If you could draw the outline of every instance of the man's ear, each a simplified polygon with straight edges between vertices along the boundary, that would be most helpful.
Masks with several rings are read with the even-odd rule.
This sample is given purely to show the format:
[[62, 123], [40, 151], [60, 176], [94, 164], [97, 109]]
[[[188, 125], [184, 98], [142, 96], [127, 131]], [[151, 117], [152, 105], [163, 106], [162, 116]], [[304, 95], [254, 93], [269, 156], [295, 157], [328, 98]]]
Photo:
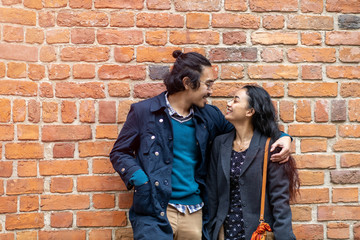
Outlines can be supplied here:
[[187, 90], [191, 88], [191, 84], [190, 79], [189, 77], [184, 77], [182, 80], [182, 82], [184, 86], [185, 89]]

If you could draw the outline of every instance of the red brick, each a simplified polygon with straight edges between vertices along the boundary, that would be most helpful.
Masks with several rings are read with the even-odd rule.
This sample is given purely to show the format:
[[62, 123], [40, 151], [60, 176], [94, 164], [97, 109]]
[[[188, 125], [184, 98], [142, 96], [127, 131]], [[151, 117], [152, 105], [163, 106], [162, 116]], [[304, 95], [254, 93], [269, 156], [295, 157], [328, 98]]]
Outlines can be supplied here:
[[72, 227], [73, 223], [73, 213], [71, 212], [54, 212], [56, 213], [52, 213], [50, 219], [50, 226], [56, 228], [68, 228]]
[[64, 82], [62, 83], [56, 83], [55, 94], [56, 97], [63, 98], [94, 98], [96, 99], [101, 98], [105, 98], [105, 87], [104, 83], [100, 82], [92, 82], [80, 83], [68, 82]]
[[39, 163], [39, 167], [40, 175], [44, 176], [61, 175], [70, 175], [87, 174], [88, 172], [88, 164], [86, 160], [51, 160], [47, 161], [40, 161]]
[[73, 69], [73, 74], [74, 78], [79, 79], [90, 79], [95, 78], [95, 65], [91, 64], [74, 64]]
[[349, 100], [348, 105], [348, 110], [349, 120], [352, 121], [356, 121], [360, 122], [360, 100], [355, 99], [353, 100]]
[[265, 82], [262, 87], [269, 93], [271, 97], [283, 97], [284, 95], [284, 83], [282, 82]]
[[8, 99], [0, 99], [0, 122], [10, 122], [11, 118], [11, 101]]
[[321, 0], [301, 0], [301, 11], [304, 13], [322, 13], [323, 11], [323, 1]]
[[131, 104], [134, 103], [133, 101], [129, 100], [123, 100], [125, 101], [120, 101], [118, 107], [118, 123], [122, 123], [126, 121], [126, 118], [130, 109]]
[[120, 228], [116, 230], [115, 231], [115, 237], [116, 239], [127, 240], [131, 240], [135, 237], [133, 237], [133, 233], [132, 228]]
[[43, 12], [39, 12], [39, 26], [43, 28], [50, 27], [56, 26], [55, 25], [55, 13], [50, 11], [45, 11]]
[[119, 12], [115, 11], [117, 12], [111, 12], [110, 22], [110, 26], [115, 27], [133, 27], [135, 24], [135, 13], [133, 12]]
[[323, 82], [325, 83], [289, 83], [288, 86], [288, 95], [294, 97], [333, 97], [337, 96], [337, 87], [338, 87], [337, 83]]
[[20, 211], [23, 212], [37, 211], [39, 208], [39, 200], [38, 196], [21, 196], [20, 199]]
[[113, 142], [103, 141], [99, 141], [95, 142], [80, 142], [79, 145], [79, 156], [81, 157], [100, 156], [108, 156], [113, 146]]
[[91, 123], [95, 122], [95, 102], [92, 100], [83, 100], [80, 102], [79, 117], [81, 122], [84, 122]]
[[360, 47], [341, 47], [339, 51], [339, 58], [342, 62], [346, 62], [353, 63], [351, 62], [357, 63], [355, 62], [360, 62]]
[[263, 27], [266, 29], [280, 29], [284, 28], [284, 23], [285, 21], [284, 16], [280, 15], [267, 15], [263, 16]]
[[70, 77], [70, 66], [66, 64], [51, 64], [49, 67], [49, 79], [52, 80], [62, 80], [66, 79]]
[[2, 0], [2, 4], [5, 6], [9, 5], [13, 5], [21, 3], [21, 1], [17, 0]]
[[247, 9], [247, 4], [246, 0], [225, 0], [225, 6], [224, 4], [225, 10], [234, 11], [246, 11]]
[[331, 239], [348, 239], [350, 234], [349, 233], [349, 224], [341, 223], [328, 223], [327, 226], [327, 237]]
[[76, 103], [72, 101], [62, 101], [61, 110], [61, 114], [62, 122], [65, 123], [70, 123], [74, 122], [77, 117], [77, 110]]
[[56, 158], [72, 158], [74, 157], [75, 145], [74, 143], [56, 143], [54, 144], [53, 153], [53, 157]]
[[102, 123], [115, 123], [116, 121], [116, 102], [114, 101], [100, 101], [99, 104], [99, 122]]
[[224, 13], [213, 13], [212, 16], [212, 21], [211, 23], [212, 27], [217, 28], [230, 28], [251, 29], [258, 29], [260, 26], [260, 17], [253, 15], [248, 14], [244, 14], [238, 15], [240, 14]]
[[69, 6], [72, 8], [81, 8], [90, 9], [92, 6], [92, 0], [70, 0], [69, 2]]
[[66, 230], [62, 231], [39, 231], [39, 240], [48, 240], [52, 239], [61, 240], [86, 240], [86, 230]]
[[94, 208], [98, 209], [102, 209], [113, 208], [115, 207], [115, 196], [112, 194], [94, 194], [93, 197], [93, 204]]
[[96, 126], [96, 139], [116, 139], [118, 134], [117, 125], [100, 125]]
[[332, 201], [333, 203], [344, 202], [358, 202], [358, 196], [359, 192], [358, 188], [333, 188], [332, 193]]
[[36, 24], [36, 13], [35, 11], [25, 10], [17, 8], [0, 8], [0, 22], [4, 22], [8, 23], [24, 25], [35, 26]]
[[251, 79], [297, 79], [298, 77], [298, 68], [297, 66], [289, 65], [251, 65], [249, 66], [248, 67], [248, 74]]
[[223, 43], [227, 45], [239, 44], [246, 43], [246, 33], [241, 31], [231, 31], [229, 32], [224, 32], [223, 35]]
[[43, 62], [54, 62], [56, 60], [57, 54], [54, 47], [52, 46], [44, 46], [40, 48], [40, 60]]
[[334, 137], [336, 134], [336, 127], [335, 125], [325, 124], [321, 125], [313, 124], [294, 124], [289, 126], [288, 132], [291, 136], [306, 137]]
[[[112, 230], [110, 229], [91, 229], [89, 233], [89, 240], [112, 240]], [[155, 0], [157, 1], [159, 0]]]
[[[0, 136], [0, 141], [10, 141], [14, 139], [14, 126], [12, 125], [0, 125], [0, 131], [2, 134]], [[1, 104], [1, 100], [0, 102]], [[1, 110], [1, 106], [0, 108]]]
[[79, 61], [92, 62], [101, 62], [109, 60], [109, 55], [110, 49], [107, 47], [64, 47], [61, 51], [61, 60], [64, 61], [81, 62]]
[[136, 19], [136, 26], [142, 28], [182, 28], [184, 25], [184, 18], [183, 16], [179, 14], [165, 13], [146, 13], [145, 12], [137, 14]]
[[7, 65], [7, 76], [10, 78], [25, 78], [26, 76], [26, 65], [25, 63], [13, 62], [9, 62]]
[[360, 183], [360, 171], [358, 170], [334, 170], [330, 172], [330, 178], [332, 183], [337, 184], [356, 184]]
[[326, 3], [326, 9], [328, 12], [332, 12], [351, 13], [360, 13], [360, 6], [358, 0], [327, 0]]
[[24, 178], [22, 179], [12, 179], [7, 181], [6, 191], [7, 195], [30, 194], [37, 193], [41, 194], [44, 190], [44, 179], [36, 178]]
[[130, 95], [130, 87], [129, 83], [119, 82], [112, 82], [108, 84], [108, 91], [110, 96], [113, 97], [129, 97]]
[[99, 68], [98, 73], [98, 75], [100, 79], [105, 80], [122, 80], [126, 79], [137, 80], [141, 80], [145, 79], [146, 75], [146, 67], [143, 65], [121, 65], [123, 66], [117, 65], [103, 65]]
[[68, 43], [70, 42], [70, 30], [68, 29], [50, 29], [52, 30], [47, 30], [46, 35], [46, 42], [49, 44]]
[[0, 78], [1, 78], [5, 77], [6, 67], [5, 63], [1, 62], [0, 63]]
[[333, 17], [329, 16], [319, 16], [299, 15], [290, 15], [289, 18], [287, 26], [290, 29], [312, 30], [333, 30], [334, 28], [334, 22]]
[[106, 0], [98, 0], [93, 4], [95, 4], [95, 8], [106, 8], [125, 9], [138, 9], [138, 10], [143, 8], [143, 0], [134, 0], [130, 1], [122, 0], [118, 1]]
[[8, 159], [42, 159], [44, 155], [44, 148], [42, 144], [38, 143], [33, 143], [27, 142], [25, 143], [9, 143], [5, 144], [5, 157]]
[[119, 208], [124, 208], [122, 209], [130, 208], [132, 206], [133, 200], [133, 193], [131, 192], [125, 192], [123, 193], [119, 193], [118, 197], [119, 201], [118, 204]]
[[301, 183], [301, 186], [308, 186], [319, 185], [323, 185], [324, 183], [324, 172], [318, 171], [299, 171], [299, 175]]
[[320, 240], [324, 239], [324, 232], [323, 225], [319, 224], [294, 224], [293, 227], [293, 231], [296, 236], [297, 239], [300, 240]]
[[353, 232], [354, 236], [354, 240], [359, 240], [360, 238], [360, 223], [356, 223], [355, 225], [354, 223]]
[[345, 121], [346, 119], [346, 101], [344, 100], [332, 100], [331, 103], [331, 121]]
[[315, 121], [318, 122], [327, 122], [329, 119], [329, 109], [328, 104], [330, 103], [326, 100], [321, 99], [323, 100], [318, 100], [316, 101], [315, 110]]
[[3, 95], [7, 95], [26, 96], [36, 96], [37, 94], [37, 90], [38, 86], [37, 83], [30, 81], [7, 80], [0, 80], [0, 94]]
[[209, 28], [210, 19], [210, 15], [206, 13], [187, 13], [186, 16], [186, 27], [189, 29], [198, 29]]
[[279, 104], [280, 110], [280, 117], [281, 121], [286, 122], [293, 122], [294, 120], [294, 103], [290, 101], [289, 101], [284, 100], [280, 101], [280, 106]]
[[327, 32], [326, 34], [326, 38], [325, 43], [328, 45], [360, 45], [360, 33], [358, 32], [354, 32], [338, 31], [334, 31], [332, 32]]
[[217, 47], [219, 48], [214, 48], [210, 50], [209, 57], [210, 61], [215, 62], [241, 62], [245, 61], [249, 62], [253, 62], [257, 61], [257, 49], [255, 48], [246, 48], [248, 47], [242, 48], [235, 47], [227, 48], [221, 48]]
[[276, 32], [272, 33], [268, 32], [253, 32], [251, 35], [251, 40], [253, 44], [272, 45], [280, 45], [278, 44], [287, 45], [296, 45], [298, 41], [297, 33], [287, 32]]
[[37, 231], [21, 231], [23, 232], [17, 231], [16, 236], [16, 240], [35, 240], [39, 239], [37, 237]]
[[44, 122], [48, 123], [57, 122], [58, 120], [58, 103], [56, 102], [43, 102], [42, 109], [42, 117]]
[[327, 139], [314, 139], [310, 138], [312, 139], [302, 139], [301, 142], [301, 151], [302, 153], [311, 152], [326, 152], [327, 150]]
[[115, 44], [118, 45], [138, 45], [142, 43], [143, 43], [143, 36], [142, 31], [138, 30], [125, 30], [105, 29], [99, 29], [97, 33], [97, 40], [100, 44], [111, 45]]
[[30, 122], [37, 123], [40, 121], [40, 102], [39, 102], [35, 100], [29, 100], [28, 105], [28, 119]]
[[86, 209], [90, 207], [90, 200], [88, 195], [42, 195], [41, 198], [41, 210], [43, 211], [56, 210], [71, 210]]
[[[4, 177], [6, 178], [11, 177], [13, 170], [12, 165], [14, 164], [10, 161], [1, 161], [0, 164], [0, 177], [4, 178]], [[2, 150], [1, 147], [0, 150]], [[1, 194], [1, 190], [0, 192]]]
[[321, 66], [313, 65], [303, 65], [302, 68], [302, 75], [301, 75], [303, 80], [321, 80], [322, 78], [322, 68]]
[[67, 5], [67, 0], [44, 0], [44, 7], [49, 8], [55, 8], [66, 7]]
[[360, 71], [360, 67], [358, 66], [327, 66], [326, 69], [327, 76], [330, 78], [336, 79], [341, 78], [354, 79], [358, 79], [359, 77]]
[[[3, 180], [0, 180], [0, 195], [3, 195], [4, 193], [4, 184]], [[1, 151], [1, 146], [0, 149]], [[1, 223], [0, 225], [1, 227]]]
[[300, 189], [300, 193], [297, 197], [295, 201], [296, 204], [304, 204], [323, 203], [328, 203], [329, 201], [329, 189], [327, 188], [310, 188], [306, 189]]
[[356, 152], [359, 151], [360, 147], [360, 140], [356, 139], [357, 140], [351, 139], [340, 139], [336, 141], [336, 142], [333, 146], [333, 150], [336, 152], [354, 151]]
[[219, 44], [220, 38], [220, 34], [216, 32], [210, 31], [198, 31], [194, 32], [186, 31], [171, 31], [170, 34], [169, 39], [170, 43], [174, 44], [175, 45], [194, 44], [205, 45], [215, 45]]
[[41, 83], [40, 84], [39, 90], [40, 94], [40, 97], [51, 98], [54, 96], [52, 84], [47, 82], [43, 82]]
[[283, 60], [283, 53], [282, 49], [274, 48], [265, 48], [261, 53], [261, 58], [262, 58], [264, 62], [282, 62]]
[[134, 97], [141, 98], [150, 98], [155, 96], [159, 94], [164, 91], [165, 91], [165, 85], [162, 83], [144, 83], [142, 84], [138, 84], [134, 86]]
[[[0, 44], [0, 58], [3, 59], [11, 60], [26, 61], [33, 62], [38, 61], [38, 48], [33, 46], [28, 46], [15, 44], [11, 44], [3, 43], [5, 44]], [[1, 8], [0, 11], [1, 13]]]
[[0, 212], [1, 214], [8, 213], [12, 213], [17, 212], [17, 197], [13, 196], [15, 197], [0, 197]]
[[107, 191], [119, 191], [126, 190], [126, 188], [123, 182], [119, 176], [79, 176], [77, 180], [77, 188], [78, 192], [88, 192], [97, 191], [95, 192], [102, 191], [100, 192]]
[[292, 221], [297, 221], [295, 222], [302, 221], [308, 221], [308, 222], [312, 220], [312, 208], [308, 206], [293, 206], [295, 205], [291, 206], [292, 216]]
[[[116, 62], [125, 62], [123, 63], [131, 62], [134, 58], [134, 48], [132, 47], [115, 47], [114, 52], [114, 57]], [[157, 37], [156, 40], [158, 40]], [[148, 43], [151, 44], [153, 43]]]
[[228, 79], [235, 80], [240, 79], [244, 77], [244, 72], [243, 74], [244, 68], [244, 66], [242, 65], [222, 65], [221, 70], [220, 78], [223, 79]]
[[76, 222], [78, 227], [101, 227], [108, 226], [112, 227], [121, 226], [126, 226], [127, 222], [127, 218], [125, 212], [121, 211], [99, 211], [95, 212], [77, 212], [77, 218]]
[[71, 42], [75, 44], [93, 44], [95, 41], [95, 33], [94, 29], [90, 29], [86, 28], [85, 29], [81, 28], [77, 28], [75, 29], [71, 29]]
[[92, 167], [93, 165], [93, 173], [98, 174], [115, 173], [115, 171], [109, 159], [107, 158], [97, 158], [99, 159], [94, 159], [93, 162]]
[[212, 88], [213, 92], [212, 96], [217, 97], [233, 97], [236, 92], [242, 88], [245, 84], [246, 83], [232, 82], [215, 82], [215, 83]]
[[319, 155], [313, 154], [309, 154], [311, 155], [302, 154], [304, 155], [295, 155], [294, 157], [296, 160], [297, 168], [302, 169], [312, 169], [316, 168], [323, 169], [332, 169], [336, 167], [336, 159], [334, 155], [323, 155], [317, 154]]
[[175, 61], [175, 60], [172, 55], [173, 51], [178, 50], [180, 49], [177, 47], [152, 47], [142, 46], [137, 48], [137, 62], [153, 62], [160, 63], [162, 62], [167, 63], [171, 63]]
[[19, 177], [36, 177], [37, 175], [37, 162], [35, 161], [18, 161], [17, 173]]
[[[26, 30], [25, 40], [26, 38], [26, 43], [34, 44], [35, 43], [42, 44], [44, 41], [44, 31], [42, 29], [30, 28]], [[24, 3], [25, 5], [25, 0]]]
[[57, 24], [62, 27], [72, 27], [76, 26], [83, 27], [104, 27], [108, 25], [109, 23], [108, 17], [106, 13], [105, 12], [95, 11], [78, 11], [66, 10], [62, 10], [58, 12], [57, 19]]
[[322, 41], [322, 38], [320, 33], [316, 32], [310, 32], [306, 33], [301, 33], [301, 43], [304, 45], [310, 46], [321, 45]]
[[56, 178], [51, 178], [50, 188], [50, 192], [55, 193], [68, 193], [72, 192], [73, 186], [73, 182], [72, 178], [64, 177], [54, 177]]
[[157, 30], [159, 31], [150, 31], [146, 32], [145, 40], [148, 44], [158, 46], [162, 46], [166, 44], [167, 40], [167, 32], [162, 30]]
[[311, 113], [311, 102], [308, 100], [299, 100], [297, 101], [296, 110], [296, 120], [299, 122], [309, 122], [312, 120]]
[[346, 154], [342, 154], [340, 158], [340, 166], [343, 168], [356, 167], [360, 167], [360, 154], [344, 153]]
[[44, 227], [44, 214], [42, 213], [26, 213], [22, 214], [12, 214], [6, 215], [6, 219], [5, 228], [7, 230], [12, 230], [34, 228], [40, 228]]
[[41, 79], [45, 78], [45, 66], [36, 64], [29, 64], [28, 73], [28, 77], [32, 80], [43, 80]]
[[216, 11], [220, 10], [220, 0], [199, 1], [197, 0], [187, 0], [185, 1], [175, 0], [174, 3], [176, 11]]
[[327, 221], [356, 220], [360, 220], [360, 206], [350, 206], [343, 205], [339, 206], [318, 206], [318, 212], [317, 217], [318, 221]]
[[281, 0], [274, 2], [276, 1], [256, 0], [250, 0], [250, 9], [255, 12], [269, 12], [273, 11], [278, 12], [288, 12], [297, 11], [298, 9], [298, 1], [294, 0]]
[[287, 53], [288, 60], [293, 63], [308, 62], [333, 62], [337, 61], [335, 56], [336, 50], [333, 48], [294, 48], [288, 50]]

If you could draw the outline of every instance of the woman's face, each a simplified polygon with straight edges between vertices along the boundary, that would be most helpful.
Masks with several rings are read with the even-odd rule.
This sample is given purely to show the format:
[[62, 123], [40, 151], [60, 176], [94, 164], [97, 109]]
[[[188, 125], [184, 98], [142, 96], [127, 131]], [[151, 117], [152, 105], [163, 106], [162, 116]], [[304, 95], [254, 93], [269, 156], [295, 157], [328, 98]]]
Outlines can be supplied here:
[[236, 92], [234, 98], [230, 101], [227, 104], [227, 111], [225, 117], [228, 121], [232, 122], [241, 121], [248, 119], [252, 119], [251, 118], [254, 112], [254, 109], [250, 108], [249, 107], [248, 97], [246, 89], [240, 89], [240, 90]]

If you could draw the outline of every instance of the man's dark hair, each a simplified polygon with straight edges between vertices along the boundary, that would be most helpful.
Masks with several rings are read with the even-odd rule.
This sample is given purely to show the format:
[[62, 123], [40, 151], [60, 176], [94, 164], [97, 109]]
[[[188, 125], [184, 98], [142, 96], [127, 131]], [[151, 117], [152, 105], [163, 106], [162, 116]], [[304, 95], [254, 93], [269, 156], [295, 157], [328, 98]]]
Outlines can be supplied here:
[[185, 87], [182, 81], [184, 77], [188, 77], [190, 86], [193, 90], [199, 88], [200, 84], [200, 77], [202, 73], [204, 66], [211, 66], [210, 61], [200, 54], [195, 52], [183, 53], [179, 50], [175, 50], [172, 55], [176, 60], [171, 71], [164, 80], [165, 85], [169, 95], [185, 90]]

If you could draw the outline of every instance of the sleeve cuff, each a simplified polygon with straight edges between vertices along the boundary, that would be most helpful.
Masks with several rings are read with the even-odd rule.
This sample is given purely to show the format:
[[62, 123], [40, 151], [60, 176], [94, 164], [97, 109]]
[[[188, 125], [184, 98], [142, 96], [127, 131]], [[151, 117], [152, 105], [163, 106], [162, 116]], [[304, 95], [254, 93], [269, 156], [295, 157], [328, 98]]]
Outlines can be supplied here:
[[293, 140], [293, 138], [288, 134], [281, 131], [281, 134], [279, 138], [287, 136], [291, 138], [291, 143]]

